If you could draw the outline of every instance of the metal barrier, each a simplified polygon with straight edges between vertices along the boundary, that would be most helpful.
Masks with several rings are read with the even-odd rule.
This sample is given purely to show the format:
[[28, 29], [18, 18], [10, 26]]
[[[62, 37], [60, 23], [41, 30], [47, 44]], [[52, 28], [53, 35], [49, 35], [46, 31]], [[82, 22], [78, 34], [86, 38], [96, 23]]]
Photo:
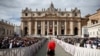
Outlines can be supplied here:
[[55, 38], [54, 39], [65, 51], [69, 53], [73, 56], [100, 56], [100, 50], [96, 49], [92, 49], [88, 48], [78, 47], [65, 42], [61, 40], [59, 40]]
[[9, 49], [0, 49], [0, 56], [35, 56], [35, 55], [40, 48], [41, 48], [44, 43], [45, 41], [46, 43], [46, 38], [42, 39], [41, 41], [39, 41], [36, 43], [28, 47], [15, 48]]

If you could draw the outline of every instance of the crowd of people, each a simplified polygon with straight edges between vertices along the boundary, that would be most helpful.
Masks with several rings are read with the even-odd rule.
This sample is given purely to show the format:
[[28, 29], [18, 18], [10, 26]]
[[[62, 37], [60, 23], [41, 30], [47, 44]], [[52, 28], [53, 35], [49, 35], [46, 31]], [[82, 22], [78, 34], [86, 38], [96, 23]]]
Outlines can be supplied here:
[[78, 39], [71, 38], [67, 38], [59, 37], [57, 39], [61, 40], [73, 45], [77, 42]]
[[100, 43], [100, 39], [94, 38], [83, 38], [85, 39], [81, 39], [80, 42], [80, 47], [91, 48], [96, 49], [100, 47], [99, 45]]
[[87, 48], [91, 48], [95, 49], [100, 48], [100, 39], [98, 38], [71, 38], [65, 37], [67, 38], [60, 38], [59, 36], [58, 40], [59, 39], [66, 42], [67, 43], [74, 45], [78, 44], [78, 46]]
[[43, 38], [39, 38], [33, 37], [34, 38], [24, 37], [14, 37], [16, 38], [12, 37], [3, 37], [5, 38], [0, 38], [0, 49], [5, 49], [12, 48], [25, 47], [29, 46], [37, 42]]

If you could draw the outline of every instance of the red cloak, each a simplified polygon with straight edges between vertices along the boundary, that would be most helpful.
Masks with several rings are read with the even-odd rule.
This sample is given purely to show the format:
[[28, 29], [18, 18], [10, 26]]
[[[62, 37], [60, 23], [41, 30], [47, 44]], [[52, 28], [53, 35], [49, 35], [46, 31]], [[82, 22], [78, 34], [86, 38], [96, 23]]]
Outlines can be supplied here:
[[48, 49], [51, 50], [55, 50], [55, 45], [56, 47], [55, 41], [51, 40], [52, 41], [49, 41], [48, 45]]

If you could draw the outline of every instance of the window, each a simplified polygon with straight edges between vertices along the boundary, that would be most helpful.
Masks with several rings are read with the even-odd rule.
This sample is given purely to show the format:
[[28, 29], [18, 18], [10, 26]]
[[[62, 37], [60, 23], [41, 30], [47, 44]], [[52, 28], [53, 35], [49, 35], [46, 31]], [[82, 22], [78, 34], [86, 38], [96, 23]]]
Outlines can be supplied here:
[[94, 24], [95, 24], [94, 20], [93, 23]]
[[53, 27], [53, 21], [49, 21], [49, 27]]
[[45, 35], [47, 35], [47, 31], [45, 31]]
[[53, 21], [49, 21], [49, 25], [53, 25]]
[[61, 15], [63, 16], [64, 14], [62, 11]]
[[28, 13], [25, 13], [25, 16], [28, 16]]
[[57, 35], [57, 31], [55, 31], [55, 35]]
[[34, 14], [33, 15], [34, 17]]
[[75, 16], [77, 16], [77, 13], [75, 13]]
[[61, 35], [64, 35], [64, 29], [61, 29]]
[[70, 16], [70, 14], [67, 14], [67, 16]]
[[57, 21], [55, 21], [55, 25], [57, 25]]
[[38, 35], [41, 35], [41, 29], [38, 29]]
[[57, 29], [56, 31], [57, 27], [55, 27], [55, 35], [57, 35]]
[[98, 21], [95, 22], [98, 23]]
[[64, 27], [65, 23], [64, 25], [64, 21], [61, 21], [61, 27]]
[[39, 11], [38, 13], [39, 17], [41, 14]]
[[38, 28], [41, 28], [41, 21], [37, 21], [37, 24]]
[[74, 29], [74, 35], [78, 35], [78, 28], [76, 26]]
[[45, 21], [45, 25], [47, 25], [47, 21]]
[[24, 29], [24, 35], [27, 35], [28, 33], [28, 28], [26, 26]]

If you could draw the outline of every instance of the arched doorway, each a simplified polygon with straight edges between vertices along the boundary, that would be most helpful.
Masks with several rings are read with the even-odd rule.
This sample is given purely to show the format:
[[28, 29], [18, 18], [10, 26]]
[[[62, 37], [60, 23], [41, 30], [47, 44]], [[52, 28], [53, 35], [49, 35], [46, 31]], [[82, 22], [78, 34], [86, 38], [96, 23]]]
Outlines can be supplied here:
[[64, 35], [64, 29], [61, 29], [61, 35]]
[[55, 31], [55, 35], [57, 35], [57, 31]]
[[26, 26], [24, 29], [24, 35], [27, 35], [28, 33], [28, 28]]
[[78, 28], [76, 26], [74, 29], [74, 35], [78, 35]]
[[38, 31], [38, 33], [36, 34], [41, 35], [41, 29], [38, 29], [37, 33]]
[[49, 30], [49, 33], [51, 36], [53, 31], [51, 27]]

